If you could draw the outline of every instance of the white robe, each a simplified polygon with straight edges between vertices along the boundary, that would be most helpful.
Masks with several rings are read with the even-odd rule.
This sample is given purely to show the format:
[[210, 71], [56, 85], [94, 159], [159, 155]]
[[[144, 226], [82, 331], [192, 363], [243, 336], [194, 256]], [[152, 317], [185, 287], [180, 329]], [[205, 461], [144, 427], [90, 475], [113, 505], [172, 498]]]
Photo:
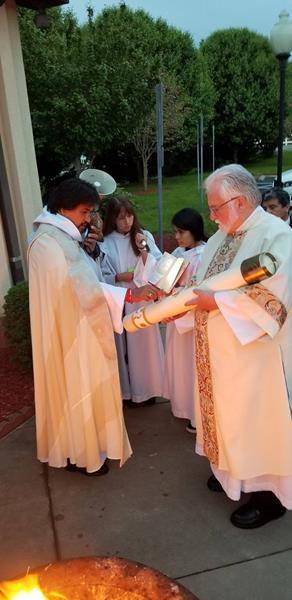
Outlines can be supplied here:
[[[189, 330], [181, 333], [177, 326], [177, 320], [167, 324], [166, 332], [165, 363], [163, 397], [170, 400], [172, 412], [175, 417], [187, 419], [195, 426], [194, 389], [195, 369], [195, 350], [194, 331], [193, 327]], [[177, 257], [181, 257], [189, 261], [189, 265], [179, 281], [179, 285], [186, 285], [196, 274], [199, 265], [201, 261], [205, 245], [204, 244], [188, 250], [181, 248], [176, 248], [172, 254]], [[192, 325], [194, 318], [192, 314]]]
[[106, 458], [119, 459], [121, 466], [132, 453], [124, 423], [113, 329], [122, 330], [121, 320], [125, 290], [99, 283], [96, 275], [94, 261], [90, 262], [79, 245], [80, 233], [73, 223], [64, 217], [43, 213], [35, 222], [36, 233], [30, 244], [28, 255], [29, 264], [30, 307], [34, 371], [37, 441], [37, 459], [54, 467], [65, 467], [68, 459], [79, 467], [85, 467], [89, 473], [99, 469]]
[[[117, 349], [122, 393], [123, 399], [130, 399], [134, 402], [139, 403], [154, 397], [162, 396], [164, 352], [158, 324], [152, 327], [129, 335], [125, 332], [121, 335], [115, 336]], [[102, 270], [105, 281], [111, 284], [115, 284], [115, 275], [130, 270], [135, 270], [135, 280], [132, 284], [119, 282], [123, 287], [133, 287], [143, 285], [146, 281], [142, 274], [147, 272], [147, 264], [154, 255], [157, 259], [161, 254], [155, 243], [152, 235], [148, 231], [144, 231], [150, 251], [145, 267], [141, 258], [134, 254], [130, 241], [130, 234], [123, 235], [115, 231], [105, 237], [102, 247], [107, 261], [102, 263]], [[129, 313], [143, 305], [143, 303], [135, 304], [125, 303], [125, 314]]]
[[292, 231], [281, 220], [266, 213], [259, 206], [242, 225], [235, 236], [227, 236], [220, 230], [207, 242], [202, 263], [197, 272], [198, 283], [212, 274], [241, 264], [243, 260], [262, 252], [269, 252], [278, 260], [278, 269], [275, 275], [257, 285], [244, 287], [238, 290], [217, 292], [215, 296], [219, 309], [211, 312], [195, 311], [197, 349], [196, 363], [197, 367], [196, 412], [197, 439], [196, 452], [208, 456], [213, 471], [230, 498], [238, 501], [241, 491], [271, 490], [278, 497], [285, 507], [292, 509], [292, 424], [287, 385], [289, 373], [285, 373], [285, 367], [291, 371], [291, 365], [283, 354], [290, 346], [285, 336], [291, 330], [292, 280], [291, 275], [292, 253]]

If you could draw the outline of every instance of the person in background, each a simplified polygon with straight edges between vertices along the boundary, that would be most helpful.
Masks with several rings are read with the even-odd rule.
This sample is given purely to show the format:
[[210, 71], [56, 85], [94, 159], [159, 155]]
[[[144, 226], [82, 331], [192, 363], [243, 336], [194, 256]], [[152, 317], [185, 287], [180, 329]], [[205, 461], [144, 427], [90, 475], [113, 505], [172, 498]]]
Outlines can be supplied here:
[[290, 212], [290, 197], [287, 192], [280, 188], [274, 188], [267, 192], [263, 195], [262, 204], [263, 209], [273, 215], [280, 218], [285, 222], [292, 228], [292, 218]]
[[[290, 209], [290, 197], [287, 192], [280, 188], [274, 188], [267, 192], [263, 195], [262, 206], [266, 211], [281, 219], [292, 229], [292, 217]], [[290, 367], [292, 351], [292, 319], [287, 319], [282, 329], [281, 340], [281, 349], [286, 380], [288, 385], [288, 388], [292, 390], [292, 370]]]
[[[125, 300], [130, 302], [157, 296], [155, 289], [150, 286], [133, 290], [112, 286], [99, 282], [95, 262], [84, 251], [82, 234], [91, 223], [91, 213], [97, 209], [99, 201], [98, 193], [93, 186], [79, 179], [67, 179], [55, 188], [48, 199], [48, 205], [34, 222], [34, 233], [28, 250], [30, 311], [35, 391], [37, 450], [38, 459], [52, 467], [63, 468], [92, 476], [103, 475], [108, 472], [107, 458], [120, 460], [121, 466], [132, 453], [124, 423], [116, 353], [113, 331], [122, 331], [122, 314]], [[94, 245], [96, 241], [94, 236], [86, 241]]]
[[[104, 215], [104, 241], [101, 248], [107, 259], [101, 263], [104, 280], [113, 285], [129, 287], [134, 291], [140, 283], [138, 273], [139, 272], [142, 280], [144, 265], [147, 269], [147, 260], [149, 254], [160, 257], [161, 253], [155, 244], [154, 239], [151, 233], [142, 229], [132, 204], [128, 199], [121, 196], [107, 198]], [[141, 330], [134, 335], [129, 335], [125, 332], [121, 335], [115, 335], [118, 357], [122, 396], [128, 406], [135, 407], [154, 403], [156, 397], [162, 396], [164, 353], [160, 332], [158, 324], [146, 330]], [[134, 305], [125, 304], [125, 313], [131, 312], [144, 304]], [[134, 284], [134, 271], [136, 275]]]
[[[164, 376], [163, 397], [170, 400], [173, 416], [189, 420], [186, 428], [189, 433], [195, 433], [194, 389], [195, 375], [195, 345], [193, 328], [186, 332], [179, 330], [180, 320], [173, 320], [167, 323], [165, 354], [165, 369]], [[185, 286], [195, 275], [203, 254], [206, 238], [204, 231], [204, 224], [202, 216], [195, 210], [191, 208], [184, 208], [174, 215], [172, 222], [174, 229], [174, 236], [178, 245], [172, 254], [189, 262], [187, 268], [177, 283], [178, 286]], [[191, 313], [190, 318], [194, 318]]]

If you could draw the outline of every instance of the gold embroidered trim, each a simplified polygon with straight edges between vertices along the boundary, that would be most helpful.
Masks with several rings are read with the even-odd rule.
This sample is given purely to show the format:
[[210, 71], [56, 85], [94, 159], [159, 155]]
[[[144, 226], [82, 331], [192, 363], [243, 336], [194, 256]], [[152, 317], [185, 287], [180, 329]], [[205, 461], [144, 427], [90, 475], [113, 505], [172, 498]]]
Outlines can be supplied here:
[[261, 284], [252, 284], [243, 289], [244, 293], [253, 300], [271, 316], [278, 324], [279, 328], [282, 327], [287, 317], [287, 311], [285, 307], [279, 299], [270, 291]]
[[[203, 436], [203, 445], [204, 451], [209, 460], [216, 466], [218, 466], [219, 460], [219, 452], [216, 428], [216, 423], [213, 392], [208, 336], [208, 312], [195, 310], [195, 322], [196, 330], [195, 341], [196, 363], [199, 390], [201, 413]], [[234, 235], [227, 236], [217, 250], [212, 258], [205, 275], [205, 279], [227, 270], [233, 261], [238, 251], [246, 232], [239, 232]]]
[[246, 232], [239, 232], [231, 236], [227, 236], [217, 250], [212, 258], [205, 275], [205, 279], [222, 272], [228, 269], [233, 261], [237, 253], [242, 242], [243, 237], [246, 235]]
[[195, 313], [195, 323], [196, 327], [195, 342], [196, 364], [199, 390], [203, 437], [203, 445], [204, 451], [211, 463], [218, 467], [219, 453], [216, 429], [216, 421], [215, 417], [210, 359], [207, 326], [208, 328], [208, 311], [197, 311]]
[[143, 307], [141, 310], [143, 317], [145, 321], [148, 325], [153, 325], [154, 323], [149, 320], [146, 316], [145, 311], [147, 307]]
[[[145, 307], [139, 309], [138, 314], [134, 312], [135, 313], [132, 313], [131, 319], [133, 324], [136, 329], [138, 329], [148, 326], [145, 324], [152, 325], [155, 323], [149, 321], [149, 320], [145, 315]], [[140, 322], [141, 316], [145, 322], [146, 323], [141, 322], [143, 323]], [[137, 326], [137, 320], [139, 324]]]

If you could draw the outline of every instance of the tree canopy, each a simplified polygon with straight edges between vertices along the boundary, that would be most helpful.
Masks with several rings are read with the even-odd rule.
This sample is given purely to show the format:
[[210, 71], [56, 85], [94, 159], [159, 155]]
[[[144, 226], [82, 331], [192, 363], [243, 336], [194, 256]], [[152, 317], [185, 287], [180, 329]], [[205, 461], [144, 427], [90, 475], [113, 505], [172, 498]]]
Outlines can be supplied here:
[[206, 122], [212, 117], [213, 105], [212, 85], [204, 64], [204, 59], [195, 47], [190, 35], [170, 26], [161, 19], [155, 20], [142, 10], [135, 11], [123, 6], [105, 9], [94, 18], [91, 8], [87, 24], [80, 27], [72, 13], [55, 9], [51, 11], [52, 27], [44, 32], [36, 29], [29, 11], [21, 11], [21, 31], [25, 66], [38, 162], [41, 175], [48, 175], [51, 170], [58, 170], [83, 152], [90, 157], [112, 149], [119, 149], [132, 144], [134, 133], [152, 118], [155, 102], [154, 85], [164, 80], [172, 82], [172, 98], [176, 97], [176, 106], [189, 106], [179, 123], [180, 132], [177, 136], [180, 144], [183, 125], [184, 146], [194, 144], [197, 118], [203, 108]]
[[73, 15], [69, 12], [64, 13], [54, 8], [51, 12], [51, 28], [47, 31], [42, 31], [36, 28], [33, 21], [33, 16], [29, 10], [22, 11], [20, 21], [24, 60], [36, 151], [40, 175], [48, 176], [56, 174], [62, 168], [68, 164], [86, 148], [91, 147], [92, 141], [92, 129], [97, 126], [98, 106], [101, 101], [102, 90], [97, 87], [93, 98], [92, 88], [88, 88], [84, 72], [85, 52], [79, 27]]
[[[232, 29], [215, 32], [197, 49], [189, 34], [169, 25], [162, 19], [155, 19], [142, 10], [133, 10], [123, 4], [117, 7], [106, 8], [95, 16], [92, 9], [88, 8], [88, 21], [83, 25], [79, 25], [72, 12], [56, 8], [50, 10], [51, 28], [43, 32], [36, 28], [33, 21], [33, 11], [20, 9], [20, 28], [38, 165], [41, 178], [48, 180], [84, 154], [101, 168], [104, 163], [103, 156], [124, 163], [131, 160], [131, 171], [136, 161], [140, 160], [146, 174], [155, 148], [155, 85], [162, 82], [165, 88], [164, 127], [167, 158], [171, 165], [171, 156], [175, 157], [175, 164], [188, 164], [185, 158], [189, 152], [194, 165], [194, 150], [198, 118], [203, 113], [205, 129], [211, 122], [215, 122], [217, 155], [221, 154], [221, 159], [243, 159], [255, 152], [268, 151], [276, 146], [278, 101], [278, 67], [267, 39], [246, 29]], [[110, 170], [115, 177], [114, 164], [109, 162]]]
[[276, 145], [277, 133], [278, 91], [278, 74], [277, 61], [269, 45], [268, 39], [247, 29], [230, 29], [215, 32], [204, 41], [201, 46], [215, 90], [215, 120], [217, 145], [219, 144], [222, 157], [235, 160], [244, 159], [256, 151], [274, 149]]

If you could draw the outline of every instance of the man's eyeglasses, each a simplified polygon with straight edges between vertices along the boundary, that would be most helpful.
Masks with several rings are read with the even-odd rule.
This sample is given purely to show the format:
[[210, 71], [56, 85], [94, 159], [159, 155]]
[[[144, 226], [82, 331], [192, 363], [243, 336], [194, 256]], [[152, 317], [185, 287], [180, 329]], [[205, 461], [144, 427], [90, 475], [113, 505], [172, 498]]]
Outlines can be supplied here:
[[242, 196], [238, 196], [240, 195], [233, 197], [230, 199], [217, 206], [208, 206], [210, 214], [213, 213], [214, 215], [218, 214], [221, 208], [226, 205], [232, 201], [241, 197]]

